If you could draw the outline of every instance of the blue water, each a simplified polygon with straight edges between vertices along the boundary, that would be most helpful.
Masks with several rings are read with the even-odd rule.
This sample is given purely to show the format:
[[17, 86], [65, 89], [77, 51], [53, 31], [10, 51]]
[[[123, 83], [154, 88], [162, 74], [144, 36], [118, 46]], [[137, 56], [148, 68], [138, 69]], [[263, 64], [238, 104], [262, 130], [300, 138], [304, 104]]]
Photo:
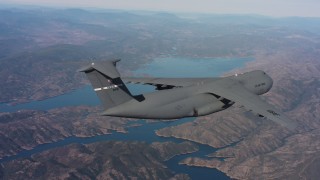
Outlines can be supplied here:
[[198, 59], [190, 58], [173, 58], [169, 57], [167, 58], [157, 58], [153, 61], [145, 65], [139, 69], [135, 72], [138, 76], [139, 74], [144, 75], [151, 75], [157, 77], [214, 77], [219, 76], [226, 72], [231, 70], [243, 66], [247, 62], [254, 60], [250, 57], [242, 58], [196, 58]]
[[[185, 76], [192, 77], [214, 77], [232, 69], [240, 67], [245, 63], [252, 60], [251, 58], [229, 59], [231, 58], [221, 59], [193, 59], [171, 58], [159, 58], [134, 72], [138, 75], [142, 75], [168, 77], [181, 77]], [[37, 153], [54, 148], [63, 146], [74, 143], [90, 144], [94, 142], [115, 140], [118, 141], [143, 141], [147, 143], [172, 141], [178, 143], [183, 141], [175, 138], [166, 138], [160, 137], [155, 134], [156, 130], [170, 126], [173, 126], [194, 120], [194, 118], [184, 118], [179, 120], [167, 122], [161, 122], [147, 123], [143, 120], [139, 120], [137, 123], [141, 124], [141, 126], [128, 128], [128, 133], [122, 133], [114, 132], [109, 135], [103, 135], [86, 138], [70, 137], [60, 141], [52, 143], [40, 145], [31, 150], [26, 150], [21, 152], [16, 155], [4, 158], [0, 160], [1, 163], [13, 160], [19, 158], [27, 158]], [[41, 101], [36, 101], [24, 104], [14, 106], [10, 106], [5, 104], [0, 104], [0, 112], [12, 112], [23, 109], [28, 109], [45, 110], [62, 107], [69, 106], [86, 105], [95, 106], [100, 104], [98, 99], [94, 92], [90, 86], [86, 86], [86, 87], [78, 89], [66, 94]], [[195, 143], [199, 146], [200, 150], [194, 153], [176, 156], [165, 162], [169, 169], [177, 173], [183, 173], [187, 174], [193, 179], [229, 179], [225, 174], [215, 169], [195, 167], [192, 167], [178, 164], [180, 161], [188, 157], [195, 157], [208, 158], [205, 156], [217, 150], [209, 146]], [[139, 94], [139, 92], [148, 92], [155, 89], [151, 86], [135, 85], [128, 85], [128, 87], [133, 94]]]
[[[100, 104], [100, 102], [94, 91], [93, 91], [91, 86], [88, 85], [79, 89], [70, 92], [62, 95], [47, 99], [40, 101], [33, 101], [28, 103], [20, 104], [12, 106], [8, 104], [4, 103], [0, 103], [0, 112], [15, 112], [19, 110], [25, 109], [40, 110], [47, 110], [55, 108], [59, 108], [69, 106], [77, 106], [81, 105], [96, 106]], [[149, 92], [153, 91], [154, 87], [150, 86], [146, 86], [142, 88], [141, 89], [141, 85], [133, 85], [129, 84], [128, 87], [133, 94], [136, 95], [140, 93]]]
[[29, 103], [20, 104], [13, 106], [8, 105], [4, 103], [0, 105], [0, 112], [14, 112], [23, 109], [44, 110], [46, 110], [68, 106], [77, 106], [83, 104], [94, 106], [99, 104], [99, 101], [95, 93], [90, 86], [85, 86], [85, 87], [75, 90], [69, 93], [40, 101], [33, 101]]

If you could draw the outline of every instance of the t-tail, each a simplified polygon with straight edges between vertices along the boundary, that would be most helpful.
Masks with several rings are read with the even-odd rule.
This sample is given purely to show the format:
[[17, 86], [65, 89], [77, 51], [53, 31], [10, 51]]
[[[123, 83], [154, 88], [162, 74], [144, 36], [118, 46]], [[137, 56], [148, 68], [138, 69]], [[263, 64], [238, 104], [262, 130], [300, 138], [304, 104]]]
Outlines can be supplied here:
[[87, 76], [94, 90], [97, 94], [102, 103], [103, 107], [106, 109], [111, 108], [133, 99], [131, 94], [121, 79], [118, 71], [116, 68], [116, 64], [121, 60], [119, 59], [109, 61], [104, 61], [92, 63], [88, 66], [81, 69], [80, 72], [84, 72]]

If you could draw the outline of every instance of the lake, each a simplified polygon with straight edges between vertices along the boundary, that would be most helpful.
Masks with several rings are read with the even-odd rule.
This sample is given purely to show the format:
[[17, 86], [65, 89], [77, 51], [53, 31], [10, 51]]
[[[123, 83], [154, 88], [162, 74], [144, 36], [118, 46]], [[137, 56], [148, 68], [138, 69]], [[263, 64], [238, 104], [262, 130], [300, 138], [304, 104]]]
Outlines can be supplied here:
[[[158, 58], [134, 72], [137, 75], [144, 75], [162, 77], [215, 77], [233, 69], [241, 67], [247, 62], [254, 60], [251, 58], [214, 58], [210, 59], [168, 58]], [[160, 137], [155, 134], [156, 130], [167, 127], [177, 125], [194, 120], [194, 118], [185, 118], [174, 121], [147, 123], [143, 120], [139, 120], [138, 122], [141, 126], [128, 128], [128, 133], [124, 133], [114, 132], [109, 135], [103, 135], [85, 138], [71, 137], [65, 139], [57, 142], [40, 145], [31, 150], [26, 150], [21, 152], [16, 155], [4, 158], [0, 160], [0, 163], [10, 161], [19, 158], [27, 158], [34, 154], [39, 153], [54, 148], [63, 146], [74, 143], [78, 143], [87, 144], [102, 141], [108, 141], [112, 140], [121, 141], [143, 141], [147, 143], [171, 141], [178, 143], [184, 141], [176, 138], [166, 138]], [[0, 104], [0, 112], [14, 112], [23, 109], [46, 110], [68, 106], [87, 105], [94, 106], [99, 105], [99, 101], [90, 85], [85, 87], [78, 89], [66, 94], [41, 101], [36, 101], [28, 103], [11, 106], [4, 104]], [[176, 156], [165, 162], [169, 169], [177, 173], [183, 173], [187, 174], [193, 179], [230, 179], [225, 174], [215, 169], [197, 167], [193, 167], [177, 164], [183, 159], [189, 157], [196, 157], [207, 158], [206, 155], [218, 150], [209, 146], [196, 143], [199, 146], [200, 150], [194, 153]], [[129, 90], [134, 94], [139, 94], [139, 92], [148, 92], [155, 89], [151, 86], [135, 85], [128, 85]]]

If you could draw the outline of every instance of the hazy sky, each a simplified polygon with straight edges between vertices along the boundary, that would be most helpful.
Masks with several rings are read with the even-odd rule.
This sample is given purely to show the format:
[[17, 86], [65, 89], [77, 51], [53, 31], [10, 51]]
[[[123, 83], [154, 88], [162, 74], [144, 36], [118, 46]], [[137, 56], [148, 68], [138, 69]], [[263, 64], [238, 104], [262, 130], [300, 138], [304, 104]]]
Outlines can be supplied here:
[[0, 0], [0, 3], [14, 4], [43, 5], [69, 7], [85, 7], [89, 8], [94, 7], [110, 9], [151, 10], [178, 11], [179, 12], [197, 12], [212, 13], [235, 14], [256, 14], [274, 16], [309, 16], [320, 17], [320, 0]]

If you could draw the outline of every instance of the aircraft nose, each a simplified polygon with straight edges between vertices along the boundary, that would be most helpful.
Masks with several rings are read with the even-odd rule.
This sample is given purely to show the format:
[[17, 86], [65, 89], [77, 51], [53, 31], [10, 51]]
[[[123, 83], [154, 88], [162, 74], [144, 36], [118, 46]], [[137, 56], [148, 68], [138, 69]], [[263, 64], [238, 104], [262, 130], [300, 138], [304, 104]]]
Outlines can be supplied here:
[[269, 75], [265, 74], [267, 78], [265, 79], [267, 79], [266, 82], [267, 86], [266, 84], [267, 90], [267, 92], [272, 88], [273, 84], [273, 80]]

